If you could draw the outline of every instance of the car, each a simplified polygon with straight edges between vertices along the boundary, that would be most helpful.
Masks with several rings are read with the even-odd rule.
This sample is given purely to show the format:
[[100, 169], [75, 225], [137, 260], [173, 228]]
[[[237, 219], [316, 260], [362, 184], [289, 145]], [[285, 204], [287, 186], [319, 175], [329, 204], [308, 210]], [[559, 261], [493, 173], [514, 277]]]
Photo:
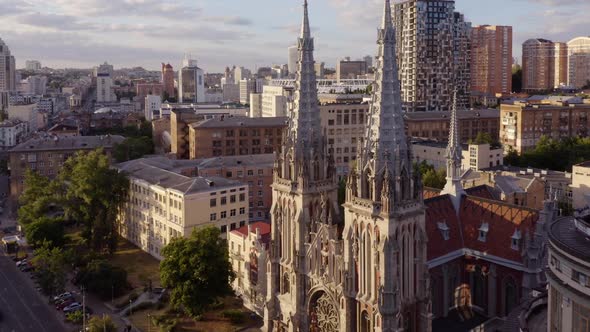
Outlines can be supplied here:
[[28, 264], [28, 260], [26, 258], [21, 260], [20, 260], [16, 262], [16, 266], [19, 267], [24, 264]]
[[35, 270], [33, 266], [27, 265], [22, 268], [21, 269], [22, 272], [34, 272], [34, 270]]
[[55, 306], [57, 310], [62, 310], [66, 307], [77, 302], [73, 299], [68, 299], [61, 302], [59, 303]]
[[60, 300], [73, 297], [73, 293], [69, 292], [65, 292], [53, 297], [53, 301], [56, 302], [59, 300]]
[[64, 313], [68, 313], [75, 312], [81, 310], [82, 310], [82, 304], [78, 303], [79, 302], [75, 302], [62, 309]]

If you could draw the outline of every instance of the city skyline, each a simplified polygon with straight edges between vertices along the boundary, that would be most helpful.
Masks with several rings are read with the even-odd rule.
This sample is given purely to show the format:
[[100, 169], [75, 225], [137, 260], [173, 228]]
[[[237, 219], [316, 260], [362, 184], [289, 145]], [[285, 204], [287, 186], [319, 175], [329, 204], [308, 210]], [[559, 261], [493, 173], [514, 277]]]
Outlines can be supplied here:
[[[17, 68], [23, 68], [26, 60], [38, 59], [46, 66], [58, 68], [87, 68], [106, 61], [118, 68], [136, 66], [156, 70], [161, 62], [169, 62], [177, 66], [185, 53], [191, 53], [208, 72], [221, 72], [225, 66], [235, 64], [252, 68], [287, 62], [287, 47], [295, 43], [299, 21], [297, 15], [300, 5], [296, 0], [284, 5], [271, 0], [256, 0], [256, 6], [239, 6], [229, 0], [203, 0], [195, 1], [117, 0], [106, 3], [96, 0], [57, 1], [50, 6], [39, 0], [0, 0], [0, 16], [8, 28], [0, 28], [0, 36], [9, 46], [17, 61]], [[522, 42], [530, 38], [543, 38], [565, 42], [584, 33], [583, 13], [590, 9], [590, 4], [577, 1], [535, 0], [501, 0], [492, 2], [481, 0], [456, 0], [456, 10], [465, 14], [467, 20], [473, 24], [514, 25], [514, 56], [520, 57]], [[377, 9], [382, 3], [378, 0], [314, 0], [314, 23], [311, 27], [317, 37], [317, 60], [333, 66], [337, 59], [346, 56], [360, 58], [375, 51], [371, 40], [374, 35]], [[545, 24], [547, 20], [559, 19], [560, 26]], [[38, 56], [41, 49], [43, 56]]]

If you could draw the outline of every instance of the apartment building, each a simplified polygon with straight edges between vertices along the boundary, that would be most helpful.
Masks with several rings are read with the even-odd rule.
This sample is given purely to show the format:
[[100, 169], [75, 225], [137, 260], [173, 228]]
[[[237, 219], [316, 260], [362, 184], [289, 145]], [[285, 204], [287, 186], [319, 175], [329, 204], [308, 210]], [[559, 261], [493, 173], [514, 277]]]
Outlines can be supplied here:
[[554, 139], [560, 139], [578, 136], [584, 137], [588, 136], [588, 130], [589, 126], [588, 117], [590, 114], [590, 104], [569, 104], [566, 102], [554, 102], [542, 104], [534, 104], [521, 102], [517, 102], [513, 104], [502, 104], [500, 112], [501, 121], [500, 136], [500, 142], [504, 145], [506, 149], [513, 149], [520, 153], [534, 148], [542, 136], [546, 136]]
[[39, 174], [50, 178], [54, 178], [62, 168], [64, 162], [70, 157], [81, 151], [91, 151], [99, 148], [103, 149], [104, 153], [110, 158], [114, 145], [123, 142], [124, 137], [116, 135], [108, 135], [104, 136], [80, 136], [60, 137], [56, 136], [43, 138], [34, 138], [18, 145], [9, 151], [10, 187], [11, 199], [16, 201], [24, 189], [24, 180], [25, 174], [28, 169], [34, 170]]
[[12, 120], [7, 120], [0, 122], [0, 150], [4, 150], [9, 149], [13, 147], [22, 142], [29, 133], [29, 126], [27, 122], [24, 122], [18, 119], [14, 119]]
[[529, 39], [523, 43], [522, 69], [523, 77], [523, 90], [531, 92], [551, 90], [567, 83], [567, 46], [565, 43], [553, 42], [549, 40], [540, 39]]
[[[408, 135], [415, 138], [444, 141], [448, 140], [449, 134], [449, 125], [451, 112], [415, 112], [405, 114], [405, 121]], [[467, 143], [471, 140], [475, 139], [480, 132], [487, 133], [494, 139], [498, 139], [499, 135], [500, 112], [495, 109], [486, 109], [488, 110], [466, 111], [458, 111], [459, 125], [460, 131], [459, 138], [463, 144]]]
[[579, 89], [587, 85], [590, 80], [590, 37], [577, 37], [567, 43], [568, 57], [568, 86]]
[[572, 190], [572, 194], [573, 208], [576, 210], [582, 209], [590, 207], [590, 161], [587, 161], [573, 166], [572, 173], [572, 182], [571, 186]]
[[508, 94], [512, 92], [512, 26], [501, 26], [483, 25], [473, 27], [471, 34], [471, 91], [483, 93], [488, 95], [503, 94]]
[[189, 236], [195, 228], [211, 226], [220, 228], [222, 237], [227, 238], [227, 232], [247, 224], [248, 218], [247, 187], [242, 183], [218, 177], [189, 177], [172, 172], [147, 163], [140, 159], [116, 165], [115, 167], [129, 176], [130, 184], [128, 201], [118, 220], [118, 231], [120, 235], [158, 259], [162, 259], [161, 251], [173, 238]]
[[269, 247], [271, 236], [271, 227], [269, 223], [258, 222], [253, 224], [241, 227], [228, 233], [229, 260], [236, 277], [232, 283], [232, 287], [244, 302], [244, 306], [262, 316], [266, 302], [266, 291], [267, 285], [266, 270], [267, 260], [269, 253]]
[[[489, 144], [464, 144], [462, 147], [462, 162], [461, 166], [462, 170], [480, 170], [486, 168], [503, 165], [504, 163], [504, 150], [500, 147], [494, 147]], [[412, 153], [413, 161], [417, 163], [425, 162], [433, 166], [437, 169], [446, 169], [447, 165], [447, 143], [438, 141], [419, 141], [412, 142]]]
[[191, 123], [189, 126], [189, 134], [188, 138], [189, 146], [189, 158], [194, 159], [207, 158], [221, 156], [225, 156], [259, 154], [266, 154], [278, 151], [287, 122], [287, 118], [282, 117], [268, 118], [228, 117], [226, 118], [217, 118]]

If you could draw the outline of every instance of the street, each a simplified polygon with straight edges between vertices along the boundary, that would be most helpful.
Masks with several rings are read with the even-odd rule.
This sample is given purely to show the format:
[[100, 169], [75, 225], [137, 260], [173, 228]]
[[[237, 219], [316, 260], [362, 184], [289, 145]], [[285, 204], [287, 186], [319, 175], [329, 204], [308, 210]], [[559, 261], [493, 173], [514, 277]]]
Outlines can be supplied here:
[[0, 311], [2, 314], [2, 319], [0, 322], [0, 332], [54, 332], [65, 331], [66, 327], [58, 318], [58, 313], [47, 302], [48, 300], [41, 295], [35, 288], [34, 284], [30, 279], [28, 274], [22, 272], [17, 269], [14, 262], [2, 251], [0, 258]]

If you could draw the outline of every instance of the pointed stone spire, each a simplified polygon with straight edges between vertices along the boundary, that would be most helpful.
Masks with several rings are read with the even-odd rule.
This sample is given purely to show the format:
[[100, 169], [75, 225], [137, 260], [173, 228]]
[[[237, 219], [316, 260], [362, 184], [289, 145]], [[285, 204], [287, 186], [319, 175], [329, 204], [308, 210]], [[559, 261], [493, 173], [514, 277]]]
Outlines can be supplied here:
[[[390, 1], [385, 0], [383, 18], [381, 26], [378, 30], [378, 51], [376, 62], [375, 80], [368, 124], [367, 139], [359, 157], [361, 162], [360, 169], [364, 174], [364, 178], [361, 182], [362, 192], [367, 193], [371, 191], [376, 192], [382, 185], [384, 169], [389, 169], [392, 178], [398, 181], [407, 182], [396, 186], [397, 190], [403, 191], [410, 187], [411, 160], [409, 158], [409, 152], [402, 110], [400, 86], [395, 52], [396, 46], [395, 31], [393, 26]], [[396, 199], [407, 199], [407, 193], [400, 193], [395, 195]], [[374, 184], [367, 183], [367, 176], [373, 178]], [[373, 190], [367, 190], [367, 186], [373, 188]], [[378, 200], [375, 196], [371, 198]]]
[[443, 190], [442, 194], [448, 194], [452, 197], [455, 208], [458, 211], [460, 203], [461, 197], [465, 192], [462, 186], [461, 180], [462, 154], [462, 149], [459, 137], [459, 123], [457, 111], [457, 92], [455, 88], [453, 96], [453, 103], [450, 120], [448, 145], [446, 153], [447, 165], [447, 182]]
[[308, 17], [308, 4], [307, 0], [304, 0], [304, 14], [303, 21], [301, 29], [301, 38], [310, 38], [309, 15]]

